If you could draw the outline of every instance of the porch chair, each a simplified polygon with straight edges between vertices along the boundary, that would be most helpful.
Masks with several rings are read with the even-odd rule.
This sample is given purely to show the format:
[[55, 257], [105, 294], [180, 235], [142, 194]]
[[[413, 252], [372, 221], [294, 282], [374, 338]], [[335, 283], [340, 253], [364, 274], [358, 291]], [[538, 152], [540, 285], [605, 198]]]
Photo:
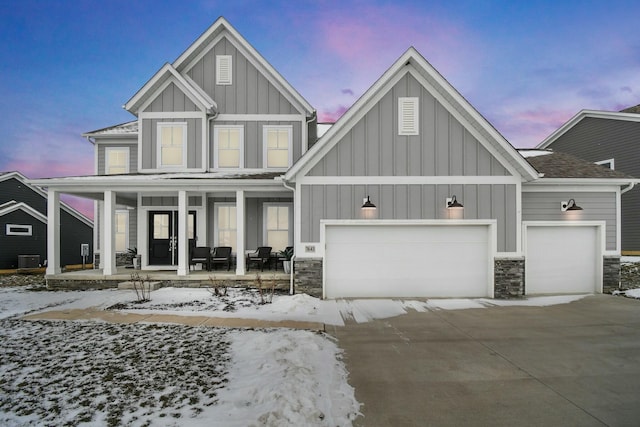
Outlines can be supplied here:
[[267, 265], [269, 266], [269, 269], [271, 269], [270, 260], [272, 247], [258, 247], [256, 251], [247, 255], [246, 262], [247, 270], [251, 264], [259, 264], [262, 272], [264, 270], [264, 266]]
[[223, 246], [219, 247], [215, 247], [210, 262], [212, 269], [215, 269], [216, 264], [226, 264], [227, 268], [227, 271], [229, 271], [231, 266], [232, 255], [232, 248], [227, 246]]
[[211, 266], [211, 247], [194, 247], [191, 252], [190, 263], [190, 268], [196, 264], [201, 263], [206, 270], [210, 272]]

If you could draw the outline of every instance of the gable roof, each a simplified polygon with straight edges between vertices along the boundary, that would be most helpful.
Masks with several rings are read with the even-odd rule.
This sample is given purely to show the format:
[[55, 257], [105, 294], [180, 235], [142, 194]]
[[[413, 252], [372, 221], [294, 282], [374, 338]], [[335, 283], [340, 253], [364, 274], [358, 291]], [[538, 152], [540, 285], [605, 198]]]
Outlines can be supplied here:
[[17, 202], [13, 200], [0, 205], [0, 217], [15, 211], [17, 210], [21, 210], [26, 213], [47, 225], [47, 217], [36, 210], [30, 206], [23, 202]]
[[102, 137], [117, 138], [129, 138], [138, 135], [138, 120], [128, 122], [104, 128], [92, 131], [87, 132], [82, 134], [83, 137], [88, 138]]
[[[13, 171], [9, 172], [0, 172], [0, 182], [13, 178], [18, 180], [40, 195], [45, 199], [48, 199], [48, 194], [42, 189], [31, 184], [27, 178], [21, 173], [17, 171]], [[62, 209], [80, 221], [84, 223], [90, 227], [93, 227], [93, 221], [75, 209], [64, 202], [60, 201], [61, 210]]]
[[141, 89], [122, 107], [133, 114], [137, 114], [138, 110], [168, 81], [172, 81], [198, 106], [204, 111], [212, 113], [217, 110], [217, 105], [213, 99], [189, 80], [183, 76], [169, 63], [165, 63]]
[[381, 96], [387, 92], [391, 83], [400, 76], [409, 73], [418, 78], [445, 107], [496, 157], [504, 159], [524, 180], [529, 181], [538, 178], [538, 173], [494, 127], [414, 48], [410, 47], [352, 106], [322, 137], [284, 176], [284, 180], [293, 180], [298, 174], [308, 172], [331, 149], [359, 118], [363, 116]]
[[544, 149], [548, 147], [559, 138], [579, 123], [586, 118], [592, 118], [627, 121], [636, 122], [640, 122], [640, 114], [625, 112], [615, 112], [595, 110], [582, 110], [575, 115], [535, 147], [537, 148]]
[[223, 35], [227, 36], [242, 52], [258, 69], [262, 71], [267, 79], [277, 88], [282, 92], [288, 94], [291, 101], [310, 116], [314, 114], [315, 110], [289, 82], [278, 72], [275, 69], [224, 17], [220, 17], [185, 50], [172, 64], [175, 69], [180, 73], [186, 73], [192, 62], [205, 53], [212, 47], [211, 44], [214, 40]]
[[531, 165], [546, 178], [594, 178], [627, 179], [633, 180], [634, 178], [624, 173], [587, 161], [566, 153], [547, 150], [531, 150], [524, 149], [519, 150]]

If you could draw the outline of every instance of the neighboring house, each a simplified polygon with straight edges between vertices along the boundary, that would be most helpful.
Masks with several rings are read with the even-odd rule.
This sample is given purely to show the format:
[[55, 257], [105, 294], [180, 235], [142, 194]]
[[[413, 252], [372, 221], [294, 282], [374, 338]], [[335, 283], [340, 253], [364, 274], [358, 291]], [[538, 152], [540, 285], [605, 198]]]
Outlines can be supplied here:
[[[614, 112], [587, 110], [582, 110], [543, 141], [538, 147], [571, 154], [595, 163], [640, 178], [640, 151], [638, 147], [640, 140], [640, 114], [635, 114], [640, 111], [637, 106], [618, 112]], [[622, 198], [621, 224], [622, 234], [621, 249], [623, 255], [640, 255], [640, 191], [631, 191], [624, 194]]]
[[[246, 275], [244, 252], [265, 244], [277, 250], [293, 244], [295, 251], [293, 278], [297, 289], [326, 297], [504, 297], [544, 293], [597, 292], [619, 286], [619, 202], [621, 189], [635, 181], [627, 176], [576, 160], [569, 163], [566, 170], [544, 160], [532, 166], [413, 48], [408, 49], [360, 99], [315, 143], [317, 130], [315, 110], [221, 17], [172, 64], [165, 64], [124, 106], [137, 117], [136, 121], [84, 134], [96, 147], [96, 176], [34, 180], [36, 184], [48, 188], [52, 207], [64, 192], [97, 200], [101, 281], [117, 278], [116, 254], [130, 246], [137, 246], [143, 271], [174, 270], [176, 282], [189, 278], [188, 254], [191, 246], [232, 246], [237, 256], [235, 276]], [[48, 267], [48, 280], [65, 280], [54, 266]], [[553, 159], [557, 155], [535, 151], [536, 159]], [[51, 251], [57, 251], [58, 235], [50, 233]], [[584, 210], [565, 209], [572, 199]], [[49, 222], [55, 221], [55, 208], [49, 212]]]
[[[30, 268], [45, 264], [47, 257], [47, 193], [27, 182], [27, 178], [19, 172], [0, 173], [0, 269]], [[60, 219], [62, 240], [60, 257], [61, 265], [78, 264], [82, 263], [81, 250], [81, 244], [89, 244], [90, 249], [92, 245], [93, 224], [88, 218], [66, 204], [61, 204], [61, 215]], [[86, 262], [92, 262], [90, 252]]]

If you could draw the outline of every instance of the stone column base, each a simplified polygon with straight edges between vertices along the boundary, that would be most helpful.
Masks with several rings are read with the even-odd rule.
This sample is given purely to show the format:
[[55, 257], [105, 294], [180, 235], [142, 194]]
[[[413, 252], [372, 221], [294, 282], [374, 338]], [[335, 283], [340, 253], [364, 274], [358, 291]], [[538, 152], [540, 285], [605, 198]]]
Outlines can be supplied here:
[[525, 258], [494, 258], [494, 298], [499, 299], [520, 298], [524, 296], [525, 276]]
[[620, 289], [620, 284], [621, 276], [620, 272], [621, 268], [620, 263], [620, 256], [603, 256], [603, 288], [602, 293], [611, 293], [616, 290]]
[[297, 294], [302, 292], [314, 297], [322, 298], [323, 270], [323, 259], [308, 259], [294, 259], [294, 292]]

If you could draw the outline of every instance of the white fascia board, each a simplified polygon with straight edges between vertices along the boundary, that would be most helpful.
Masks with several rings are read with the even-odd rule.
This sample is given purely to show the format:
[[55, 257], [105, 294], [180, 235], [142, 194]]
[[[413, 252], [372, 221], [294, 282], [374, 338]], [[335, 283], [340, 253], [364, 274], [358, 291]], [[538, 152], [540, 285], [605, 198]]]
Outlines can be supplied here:
[[30, 206], [23, 202], [19, 202], [0, 210], [0, 217], [17, 210], [21, 210], [26, 213], [45, 224], [47, 224], [47, 217], [36, 210]]
[[116, 142], [117, 144], [128, 145], [136, 145], [138, 141], [137, 140], [137, 134], [133, 135], [130, 134], [125, 137], [112, 138], [110, 137], [104, 137], [103, 140], [96, 139], [94, 143], [94, 145], [110, 145], [114, 143], [114, 142], [109, 140], [116, 139], [123, 139], [122, 141], [118, 141]]
[[0, 182], [13, 178], [15, 178], [24, 183], [29, 179], [21, 173], [17, 171], [11, 171], [13, 172], [9, 172], [2, 174], [0, 174]]
[[[77, 210], [64, 202], [60, 200], [60, 205], [61, 209], [65, 211], [77, 219], [89, 226], [93, 228], [93, 221]], [[22, 178], [21, 181], [30, 188], [34, 191], [42, 196], [46, 201], [48, 198], [48, 193], [40, 188], [43, 185], [40, 185], [35, 182], [39, 180], [32, 180], [28, 179], [18, 172], [14, 172], [15, 176], [18, 176]]]
[[343, 184], [354, 185], [409, 185], [448, 184], [452, 185], [495, 184], [508, 184], [519, 185], [521, 182], [519, 177], [507, 176], [304, 176], [296, 180], [296, 182], [305, 185], [339, 185]]
[[575, 115], [541, 142], [535, 148], [543, 149], [547, 147], [585, 118], [594, 118], [618, 120], [640, 122], [640, 114], [615, 112], [596, 110], [582, 110]]
[[204, 44], [210, 44], [210, 46], [202, 55], [211, 48], [215, 44], [213, 38], [219, 38], [219, 35], [225, 31], [235, 40], [230, 40], [249, 61], [260, 70], [264, 70], [264, 73], [268, 79], [284, 92], [284, 95], [294, 104], [305, 111], [307, 115], [313, 114], [315, 110], [289, 82], [268, 63], [259, 53], [224, 17], [220, 17], [195, 41], [173, 62], [174, 69], [184, 71], [186, 74], [193, 63], [190, 59], [195, 52], [202, 49]]
[[528, 182], [523, 185], [523, 191], [527, 191], [527, 188], [532, 188], [537, 186], [552, 185], [556, 186], [561, 185], [582, 186], [586, 185], [593, 186], [626, 186], [632, 184], [636, 184], [640, 182], [640, 179], [632, 178], [541, 178], [532, 182]]

